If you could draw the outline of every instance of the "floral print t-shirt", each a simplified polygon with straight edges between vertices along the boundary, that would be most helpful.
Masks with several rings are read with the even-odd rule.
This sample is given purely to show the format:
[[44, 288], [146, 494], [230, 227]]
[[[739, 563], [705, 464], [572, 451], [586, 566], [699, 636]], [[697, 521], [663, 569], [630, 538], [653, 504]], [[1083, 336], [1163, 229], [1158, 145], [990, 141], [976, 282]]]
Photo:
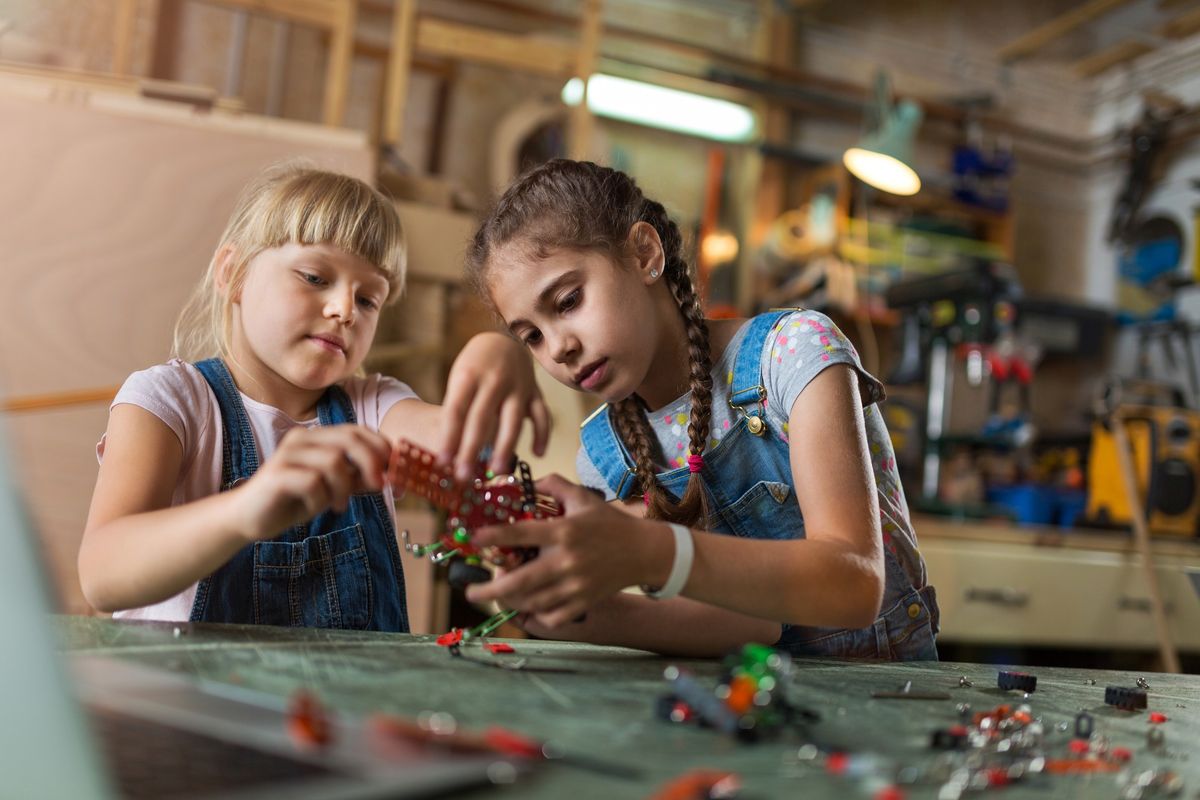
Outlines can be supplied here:
[[[799, 310], [780, 318], [769, 333], [761, 357], [761, 371], [768, 396], [764, 404], [768, 433], [788, 442], [788, 415], [797, 397], [822, 370], [835, 364], [848, 364], [857, 372], [864, 411], [865, 427], [878, 495], [884, 546], [893, 553], [916, 589], [926, 585], [927, 579], [898, 473], [892, 443], [877, 404], [886, 398], [883, 385], [863, 369], [858, 355], [850, 341], [825, 314], [809, 310]], [[686, 393], [662, 408], [647, 412], [656, 440], [655, 461], [658, 472], [685, 466], [688, 453], [688, 424], [691, 394]], [[713, 397], [709, 441], [705, 452], [716, 445], [736, 421], [735, 413], [728, 403], [734, 360], [749, 325], [748, 320], [735, 334], [713, 368]], [[577, 454], [577, 474], [583, 485], [604, 491], [610, 501], [615, 496], [582, 447]]]

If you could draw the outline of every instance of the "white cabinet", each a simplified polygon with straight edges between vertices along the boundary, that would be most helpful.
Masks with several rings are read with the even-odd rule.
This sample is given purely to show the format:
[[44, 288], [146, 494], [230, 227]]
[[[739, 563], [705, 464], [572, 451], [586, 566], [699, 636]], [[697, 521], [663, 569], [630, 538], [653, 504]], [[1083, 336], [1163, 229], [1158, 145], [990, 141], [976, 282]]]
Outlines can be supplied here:
[[[1148, 589], [1140, 557], [1129, 534], [1060, 532], [978, 523], [959, 523], [922, 517], [914, 521], [931, 583], [936, 587], [942, 615], [940, 641], [963, 643], [1120, 649], [1152, 649], [1157, 648]], [[1200, 596], [1188, 574], [1200, 572], [1200, 543], [1177, 540], [1153, 540], [1156, 570], [1174, 643], [1181, 652], [1200, 652]]]

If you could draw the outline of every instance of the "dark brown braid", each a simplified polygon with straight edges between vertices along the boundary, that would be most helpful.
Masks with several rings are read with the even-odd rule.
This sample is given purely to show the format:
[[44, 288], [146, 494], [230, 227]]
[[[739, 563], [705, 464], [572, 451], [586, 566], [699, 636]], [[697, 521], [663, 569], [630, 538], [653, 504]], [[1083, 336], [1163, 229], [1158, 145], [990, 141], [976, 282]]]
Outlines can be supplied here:
[[[628, 174], [588, 162], [554, 159], [521, 176], [506, 190], [475, 236], [467, 257], [469, 278], [483, 297], [488, 298], [486, 275], [490, 257], [498, 247], [515, 241], [528, 245], [532, 257], [543, 257], [557, 248], [603, 250], [620, 263], [627, 256], [631, 227], [641, 220], [653, 226], [661, 239], [665, 257], [664, 277], [681, 311], [688, 340], [691, 404], [688, 431], [691, 455], [702, 455], [709, 436], [711, 420], [712, 384], [708, 329], [691, 280], [680, 231], [660, 203], [647, 198]], [[611, 411], [616, 429], [634, 457], [636, 474], [648, 503], [648, 517], [701, 527], [707, 522], [707, 504], [700, 473], [693, 473], [679, 503], [657, 482], [654, 464], [653, 435], [641, 397], [634, 395], [612, 404]]]

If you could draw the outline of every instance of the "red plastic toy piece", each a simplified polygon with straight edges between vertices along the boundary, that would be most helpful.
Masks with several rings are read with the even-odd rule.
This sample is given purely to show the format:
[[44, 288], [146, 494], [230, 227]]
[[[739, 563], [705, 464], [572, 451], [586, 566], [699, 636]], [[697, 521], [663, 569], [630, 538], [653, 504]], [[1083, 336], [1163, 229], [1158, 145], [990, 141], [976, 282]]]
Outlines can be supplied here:
[[1153, 724], [1160, 724], [1165, 722], [1169, 719], [1163, 712], [1150, 712], [1148, 721]]
[[825, 762], [826, 771], [831, 774], [836, 775], [840, 775], [845, 772], [849, 764], [849, 758], [848, 754], [841, 752], [835, 752], [828, 755]]
[[453, 628], [452, 630], [439, 636], [436, 640], [437, 645], [447, 647], [449, 647], [461, 644], [463, 637], [463, 629], [459, 628]]
[[497, 752], [506, 755], [529, 758], [542, 758], [544, 754], [541, 743], [505, 728], [493, 726], [484, 731], [483, 738], [487, 745]]
[[506, 643], [489, 643], [491, 642], [483, 644], [485, 649], [494, 654], [506, 654], [515, 652], [514, 648], [510, 645]]

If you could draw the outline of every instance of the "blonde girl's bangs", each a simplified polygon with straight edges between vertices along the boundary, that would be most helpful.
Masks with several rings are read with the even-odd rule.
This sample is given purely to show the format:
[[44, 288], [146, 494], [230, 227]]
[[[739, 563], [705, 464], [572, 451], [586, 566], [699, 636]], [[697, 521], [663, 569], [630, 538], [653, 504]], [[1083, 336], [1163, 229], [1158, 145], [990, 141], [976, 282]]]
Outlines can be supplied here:
[[380, 193], [358, 180], [347, 176], [312, 170], [301, 170], [274, 185], [269, 193], [275, 197], [263, 198], [245, 216], [243, 230], [229, 232], [228, 240], [252, 254], [265, 249], [291, 243], [308, 245], [327, 244], [357, 256], [378, 267], [385, 275], [389, 284], [389, 303], [400, 296], [404, 286], [406, 266], [406, 247], [402, 226], [392, 203]]

